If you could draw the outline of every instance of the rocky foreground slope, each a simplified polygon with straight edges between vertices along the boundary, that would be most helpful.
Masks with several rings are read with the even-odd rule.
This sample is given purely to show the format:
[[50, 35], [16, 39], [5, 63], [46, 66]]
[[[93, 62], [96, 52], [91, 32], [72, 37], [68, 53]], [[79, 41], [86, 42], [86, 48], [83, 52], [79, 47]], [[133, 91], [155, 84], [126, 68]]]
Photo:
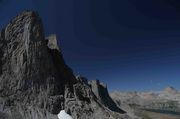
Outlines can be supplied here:
[[37, 13], [31, 11], [27, 11], [22, 13], [10, 21], [10, 22], [5, 28], [1, 30], [0, 35], [0, 119], [57, 119], [57, 115], [60, 110], [64, 109], [75, 119], [126, 119], [130, 118], [124, 113], [126, 112], [117, 107], [116, 105], [110, 97], [107, 90], [106, 86], [98, 81], [91, 81], [89, 82], [84, 78], [80, 76], [75, 78], [72, 71], [65, 63], [63, 59], [62, 53], [59, 47], [58, 47], [56, 38], [54, 35], [46, 38], [43, 33], [43, 28], [41, 20]]

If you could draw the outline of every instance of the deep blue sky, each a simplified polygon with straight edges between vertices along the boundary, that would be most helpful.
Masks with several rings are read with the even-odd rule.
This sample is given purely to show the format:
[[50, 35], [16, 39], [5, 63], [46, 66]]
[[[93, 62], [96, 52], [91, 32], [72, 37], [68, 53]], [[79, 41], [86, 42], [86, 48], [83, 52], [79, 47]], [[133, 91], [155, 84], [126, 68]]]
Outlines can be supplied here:
[[159, 90], [169, 86], [173, 86], [178, 89], [180, 89], [180, 4], [179, 0], [22, 0], [0, 0], [0, 26], [1, 28], [9, 22], [11, 18], [15, 16], [22, 11], [29, 9], [38, 11], [44, 23], [45, 31], [46, 36], [53, 33], [57, 34], [62, 51], [67, 64], [72, 68], [75, 74], [80, 74], [85, 76], [89, 79], [98, 79], [108, 84], [109, 90]]

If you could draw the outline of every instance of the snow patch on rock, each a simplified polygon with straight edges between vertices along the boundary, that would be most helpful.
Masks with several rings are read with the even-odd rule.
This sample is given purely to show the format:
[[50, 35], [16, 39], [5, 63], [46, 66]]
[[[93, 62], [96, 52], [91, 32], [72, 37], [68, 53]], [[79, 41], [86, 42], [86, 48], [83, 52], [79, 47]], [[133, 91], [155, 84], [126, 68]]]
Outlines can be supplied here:
[[73, 119], [70, 115], [65, 112], [65, 110], [61, 110], [58, 115], [58, 118], [61, 119]]

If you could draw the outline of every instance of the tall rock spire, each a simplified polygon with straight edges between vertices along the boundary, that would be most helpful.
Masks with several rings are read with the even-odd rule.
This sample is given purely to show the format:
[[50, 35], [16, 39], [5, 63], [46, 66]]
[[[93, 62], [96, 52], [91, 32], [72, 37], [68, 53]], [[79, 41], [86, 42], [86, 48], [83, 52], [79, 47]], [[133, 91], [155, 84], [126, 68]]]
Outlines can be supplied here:
[[[47, 46], [47, 44], [50, 44], [49, 41], [46, 41], [43, 33], [43, 29], [42, 22], [39, 16], [36, 12], [26, 11], [14, 18], [7, 26], [3, 32], [1, 32], [0, 45], [0, 53], [1, 51], [0, 59], [0, 63], [1, 67], [0, 68], [1, 72], [0, 79], [0, 92], [1, 90], [0, 96], [7, 97], [12, 101], [11, 105], [17, 104], [19, 100], [24, 103], [21, 104], [27, 104], [31, 105], [34, 101], [38, 102], [40, 107], [47, 107], [50, 112], [54, 113], [58, 113], [62, 107], [63, 103], [62, 99], [64, 94], [65, 80], [70, 80], [73, 82], [75, 78], [70, 68], [66, 65], [64, 61], [61, 53], [58, 51], [58, 45], [56, 49], [51, 49], [53, 48]], [[26, 96], [31, 99], [26, 100], [25, 101], [24, 96]], [[53, 99], [48, 99], [49, 97]], [[47, 100], [43, 100], [47, 98]]]
[[[106, 96], [108, 100], [102, 100], [102, 98], [97, 98], [95, 92], [93, 92], [91, 86], [87, 82], [79, 79], [76, 79], [72, 71], [66, 64], [63, 58], [63, 56], [58, 45], [56, 37], [52, 35], [46, 38], [44, 37], [42, 21], [37, 13], [32, 11], [25, 11], [13, 19], [0, 33], [0, 117], [11, 119], [57, 119], [57, 115], [61, 110], [65, 110], [75, 119], [117, 119], [114, 113], [124, 113], [124, 111], [118, 110], [112, 113], [113, 110], [109, 106], [104, 104], [111, 100], [105, 87], [101, 89], [105, 92]], [[100, 92], [98, 93], [100, 95], [105, 93]], [[111, 101], [110, 104], [114, 104]]]

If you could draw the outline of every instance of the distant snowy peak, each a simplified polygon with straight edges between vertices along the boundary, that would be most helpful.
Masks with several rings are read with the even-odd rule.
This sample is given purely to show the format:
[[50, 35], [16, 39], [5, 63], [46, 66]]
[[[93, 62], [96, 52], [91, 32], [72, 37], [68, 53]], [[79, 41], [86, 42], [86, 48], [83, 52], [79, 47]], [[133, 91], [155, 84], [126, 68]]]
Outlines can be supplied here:
[[70, 115], [65, 112], [65, 110], [61, 110], [59, 114], [58, 113], [58, 118], [61, 119], [73, 119]]
[[110, 95], [114, 101], [118, 104], [124, 104], [122, 103], [128, 104], [132, 104], [132, 103], [140, 105], [144, 105], [149, 103], [157, 101], [158, 102], [164, 100], [178, 101], [180, 104], [180, 91], [177, 90], [173, 87], [168, 87], [164, 89], [165, 90], [160, 91], [138, 92], [124, 92], [118, 91], [120, 92], [116, 91], [112, 92]]
[[164, 93], [173, 94], [177, 94], [178, 92], [174, 87], [170, 86], [171, 87], [168, 87], [164, 89]]

